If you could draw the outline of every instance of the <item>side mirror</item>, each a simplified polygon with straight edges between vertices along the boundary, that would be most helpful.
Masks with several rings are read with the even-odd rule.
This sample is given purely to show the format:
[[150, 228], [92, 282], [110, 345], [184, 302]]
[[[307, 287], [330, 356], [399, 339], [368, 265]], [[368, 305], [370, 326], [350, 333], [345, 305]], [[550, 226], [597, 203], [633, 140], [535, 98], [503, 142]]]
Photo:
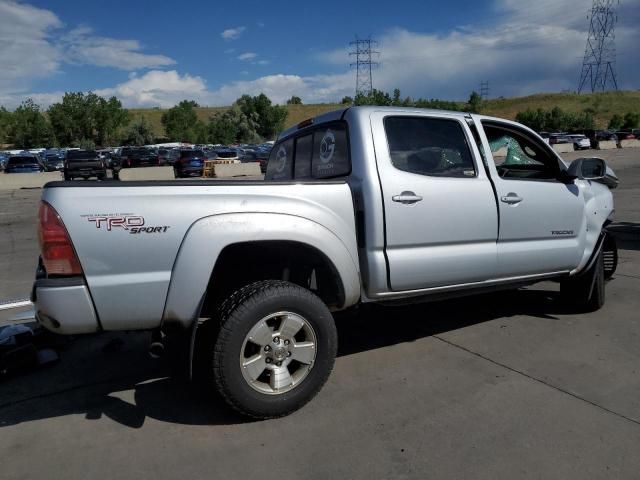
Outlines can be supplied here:
[[601, 180], [605, 178], [607, 169], [605, 161], [602, 159], [594, 157], [590, 158], [580, 158], [572, 162], [567, 171], [567, 173], [579, 179], [588, 180]]

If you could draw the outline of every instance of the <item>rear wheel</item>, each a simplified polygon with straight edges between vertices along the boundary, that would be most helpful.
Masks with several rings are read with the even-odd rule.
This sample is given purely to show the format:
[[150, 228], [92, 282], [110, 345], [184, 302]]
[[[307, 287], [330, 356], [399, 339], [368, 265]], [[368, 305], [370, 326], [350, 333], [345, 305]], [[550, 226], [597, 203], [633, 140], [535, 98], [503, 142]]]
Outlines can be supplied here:
[[333, 367], [337, 348], [337, 335], [333, 319], [328, 309], [316, 295], [297, 285], [282, 281], [261, 281], [242, 288], [229, 297], [220, 308], [220, 329], [213, 348], [213, 376], [217, 389], [229, 405], [242, 414], [256, 418], [271, 418], [286, 415], [300, 408], [315, 396], [326, 381]]
[[601, 252], [592, 267], [586, 272], [578, 278], [571, 278], [561, 281], [560, 288], [562, 298], [566, 303], [582, 312], [586, 312], [595, 311], [601, 308], [605, 302], [605, 278], [603, 253]]

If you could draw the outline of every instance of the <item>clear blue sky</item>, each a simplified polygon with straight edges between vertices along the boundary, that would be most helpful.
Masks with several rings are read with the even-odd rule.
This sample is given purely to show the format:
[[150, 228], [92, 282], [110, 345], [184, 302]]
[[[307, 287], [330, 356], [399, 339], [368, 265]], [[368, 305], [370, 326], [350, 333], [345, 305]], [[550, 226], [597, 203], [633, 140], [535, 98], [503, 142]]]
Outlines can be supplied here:
[[[489, 80], [493, 95], [514, 95], [576, 88], [588, 25], [586, 15], [592, 0], [539, 0], [533, 3], [516, 0], [472, 1], [370, 1], [278, 2], [132, 1], [112, 0], [105, 2], [62, 0], [19, 2], [0, 0], [0, 30], [10, 35], [0, 35], [0, 103], [13, 106], [29, 94], [44, 104], [55, 101], [63, 91], [93, 90], [104, 95], [116, 94], [128, 105], [165, 106], [190, 95], [203, 104], [228, 104], [242, 92], [254, 94], [263, 91], [279, 102], [296, 93], [306, 102], [337, 101], [345, 94], [353, 94], [354, 74], [349, 68], [348, 44], [356, 34], [379, 39], [381, 68], [374, 72], [374, 86], [388, 90], [399, 86], [405, 95], [462, 99], [483, 80]], [[640, 35], [637, 26], [640, 15], [640, 0], [625, 0], [622, 5], [618, 36], [619, 63], [620, 83], [625, 88], [638, 88], [637, 46]]]

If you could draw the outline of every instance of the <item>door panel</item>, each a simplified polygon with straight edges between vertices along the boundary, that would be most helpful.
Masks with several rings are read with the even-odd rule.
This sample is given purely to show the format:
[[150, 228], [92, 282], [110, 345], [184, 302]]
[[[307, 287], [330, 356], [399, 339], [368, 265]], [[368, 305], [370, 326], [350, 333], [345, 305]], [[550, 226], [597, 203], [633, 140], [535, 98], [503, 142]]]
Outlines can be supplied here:
[[[514, 166], [515, 177], [509, 179], [507, 162], [495, 152], [487, 155], [488, 167], [494, 183], [499, 201], [500, 227], [498, 242], [498, 273], [500, 277], [527, 275], [571, 270], [578, 265], [582, 256], [586, 228], [583, 192], [574, 184], [566, 184], [552, 178], [523, 178], [528, 168], [536, 167], [519, 145], [514, 144], [505, 148], [515, 148], [523, 164]], [[520, 139], [519, 144], [525, 144], [528, 138], [538, 150], [539, 159], [559, 169], [556, 155], [537, 143], [530, 133], [514, 124], [492, 121], [484, 124], [488, 130], [483, 130], [476, 120], [480, 131], [485, 153], [497, 150], [494, 140], [501, 128], [505, 128], [504, 133]]]
[[[478, 151], [466, 124], [454, 116], [440, 115], [427, 115], [385, 112], [375, 112], [371, 116], [376, 158], [381, 182], [385, 215], [386, 255], [388, 260], [390, 288], [396, 291], [419, 289], [487, 280], [495, 277], [497, 270], [497, 245], [498, 219], [496, 203], [490, 182], [483, 168], [478, 163]], [[455, 147], [450, 145], [440, 151], [434, 143], [406, 152], [392, 151], [385, 130], [385, 118], [433, 119], [454, 122], [462, 143], [469, 151], [469, 160], [475, 164], [475, 176], [467, 169], [451, 178], [441, 169], [436, 176], [418, 173], [412, 162], [425, 162], [433, 166], [446, 156], [450, 159]], [[409, 144], [413, 140], [404, 138], [400, 141]], [[406, 161], [400, 157], [404, 154], [410, 155]], [[416, 144], [427, 145], [422, 138]], [[398, 161], [405, 162], [399, 169]], [[453, 164], [459, 158], [454, 155]], [[429, 157], [436, 157], [433, 163]]]

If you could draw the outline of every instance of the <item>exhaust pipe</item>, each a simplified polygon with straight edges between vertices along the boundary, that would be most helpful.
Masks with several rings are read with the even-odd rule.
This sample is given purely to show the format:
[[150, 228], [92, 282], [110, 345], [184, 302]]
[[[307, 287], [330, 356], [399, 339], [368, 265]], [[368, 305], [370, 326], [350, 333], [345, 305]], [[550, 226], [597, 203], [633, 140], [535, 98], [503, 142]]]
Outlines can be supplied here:
[[152, 343], [150, 344], [148, 352], [151, 358], [158, 359], [163, 356], [165, 351], [165, 347], [164, 340], [165, 336], [160, 329], [152, 331]]
[[165, 349], [165, 344], [160, 341], [154, 341], [156, 342], [152, 342], [149, 348], [148, 352], [151, 358], [158, 359], [162, 357], [164, 353]]

